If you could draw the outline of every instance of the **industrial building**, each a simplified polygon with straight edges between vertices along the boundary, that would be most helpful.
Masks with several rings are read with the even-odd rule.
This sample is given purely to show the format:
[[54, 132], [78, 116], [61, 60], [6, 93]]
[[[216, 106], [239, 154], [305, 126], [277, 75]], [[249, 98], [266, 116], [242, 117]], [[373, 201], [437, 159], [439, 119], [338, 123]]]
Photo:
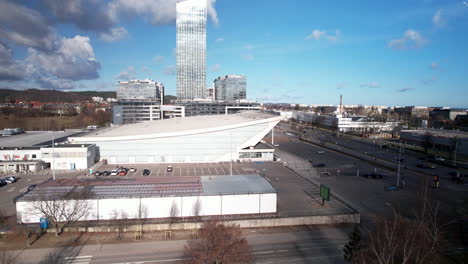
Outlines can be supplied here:
[[246, 77], [242, 75], [228, 75], [224, 76], [220, 76], [214, 80], [215, 100], [229, 101], [246, 100], [246, 93], [247, 89], [246, 88], [247, 84], [246, 83]]
[[103, 180], [56, 180], [43, 183], [31, 191], [17, 198], [16, 203], [17, 214], [23, 223], [38, 223], [43, 215], [38, 209], [38, 204], [54, 201], [67, 209], [77, 205], [74, 201], [79, 200], [87, 205], [87, 211], [80, 220], [109, 220], [125, 215], [130, 219], [141, 218], [160, 218], [256, 214], [269, 214], [277, 212], [277, 192], [267, 180], [259, 175], [236, 175], [234, 176], [202, 176], [180, 177], [134, 178], [126, 180], [121, 179]]
[[113, 117], [113, 124], [116, 125], [127, 124], [131, 124], [141, 122], [158, 120], [167, 118], [180, 117], [185, 117], [185, 106], [167, 105], [163, 105], [161, 101], [147, 100], [121, 100], [113, 103], [112, 111]]
[[[268, 134], [281, 119], [281, 117], [249, 111], [230, 115], [200, 116], [170, 119], [110, 127], [89, 134], [81, 137], [70, 137], [69, 142], [75, 144], [96, 144], [100, 159], [106, 159], [109, 164], [119, 164], [172, 163], [211, 162], [238, 160], [243, 152], [251, 152], [253, 147], [258, 144], [263, 137]], [[268, 150], [254, 150], [258, 153], [248, 155], [255, 157], [250, 160], [273, 160], [273, 152]]]

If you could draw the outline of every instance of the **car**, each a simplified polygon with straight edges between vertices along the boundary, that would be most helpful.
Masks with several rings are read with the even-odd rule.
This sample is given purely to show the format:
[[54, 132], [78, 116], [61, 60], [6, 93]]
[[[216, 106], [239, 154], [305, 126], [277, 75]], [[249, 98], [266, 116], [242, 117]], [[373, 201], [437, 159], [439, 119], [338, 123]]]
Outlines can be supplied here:
[[130, 172], [136, 172], [138, 170], [135, 168], [130, 168]]
[[435, 158], [434, 156], [434, 160], [442, 162], [446, 161], [445, 160], [444, 158], [436, 156]]
[[143, 176], [147, 176], [150, 175], [151, 171], [148, 169], [144, 169], [143, 172]]
[[434, 169], [437, 167], [435, 165], [427, 163], [421, 163], [417, 164], [418, 169], [419, 168], [423, 168]]
[[17, 178], [13, 176], [6, 176], [8, 177], [4, 177], [3, 180], [8, 184], [9, 184], [13, 183], [17, 181]]
[[325, 176], [331, 176], [331, 173], [327, 171], [322, 171], [321, 174]]
[[127, 174], [127, 170], [123, 169], [119, 171], [118, 174], [120, 176], [125, 176]]
[[167, 166], [166, 171], [167, 172], [173, 172], [173, 167], [171, 166]]
[[101, 176], [102, 174], [102, 172], [100, 171], [95, 171], [94, 174], [96, 176]]
[[37, 186], [37, 184], [31, 184], [33, 185], [29, 185], [27, 188], [27, 191], [30, 191], [36, 188]]
[[385, 178], [385, 175], [377, 173], [369, 173], [362, 175], [366, 178], [381, 179]]
[[280, 145], [276, 143], [274, 144], [273, 145], [273, 146], [278, 147]]
[[108, 176], [112, 173], [109, 171], [103, 171], [102, 174], [102, 176]]
[[326, 167], [326, 164], [324, 163], [319, 163], [312, 166], [318, 168], [322, 167]]
[[112, 170], [110, 174], [110, 176], [117, 176], [119, 172], [116, 170]]
[[4, 179], [0, 179], [0, 187], [7, 185], [7, 183]]
[[316, 152], [318, 153], [316, 154], [324, 154], [326, 152], [322, 150], [320, 150]]

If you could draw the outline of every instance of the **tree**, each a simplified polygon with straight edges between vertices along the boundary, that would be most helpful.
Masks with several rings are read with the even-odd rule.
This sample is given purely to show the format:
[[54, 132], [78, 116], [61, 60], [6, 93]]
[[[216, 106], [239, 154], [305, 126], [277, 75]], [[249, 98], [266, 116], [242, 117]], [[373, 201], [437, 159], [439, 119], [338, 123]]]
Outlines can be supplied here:
[[428, 132], [426, 132], [423, 136], [422, 140], [422, 144], [424, 148], [424, 152], [427, 154], [428, 153], [428, 149], [432, 144], [432, 134]]
[[353, 262], [355, 252], [359, 251], [360, 247], [361, 239], [361, 233], [359, 225], [355, 225], [353, 232], [349, 235], [350, 241], [345, 245], [344, 250], [344, 259], [349, 262]]
[[124, 211], [120, 211], [114, 210], [112, 213], [112, 224], [117, 228], [117, 232], [115, 238], [118, 240], [122, 240], [125, 236], [127, 229], [130, 224], [128, 217], [128, 214]]
[[200, 264], [204, 263], [223, 264], [252, 263], [251, 251], [246, 239], [242, 237], [242, 232], [239, 226], [234, 225], [230, 226], [225, 225], [215, 220], [209, 220], [203, 224], [202, 228], [199, 230], [198, 239], [190, 240], [184, 248], [184, 252], [187, 258], [186, 263], [191, 264]]
[[137, 213], [136, 214], [137, 229], [136, 236], [137, 238], [141, 239], [143, 238], [144, 230], [144, 226], [146, 223], [148, 215], [148, 208], [144, 205], [142, 205], [141, 200], [140, 198], [140, 201]]
[[195, 218], [196, 219], [198, 220], [199, 217], [201, 212], [201, 202], [199, 198], [197, 198], [197, 200], [193, 206], [192, 210], [192, 214]]
[[90, 213], [92, 204], [89, 200], [91, 197], [91, 193], [85, 188], [78, 190], [72, 189], [62, 194], [53, 194], [47, 193], [47, 191], [43, 189], [39, 189], [39, 199], [31, 204], [30, 211], [37, 212], [46, 217], [52, 224], [55, 228], [55, 233], [57, 237], [60, 234], [65, 226], [81, 220], [86, 220]]

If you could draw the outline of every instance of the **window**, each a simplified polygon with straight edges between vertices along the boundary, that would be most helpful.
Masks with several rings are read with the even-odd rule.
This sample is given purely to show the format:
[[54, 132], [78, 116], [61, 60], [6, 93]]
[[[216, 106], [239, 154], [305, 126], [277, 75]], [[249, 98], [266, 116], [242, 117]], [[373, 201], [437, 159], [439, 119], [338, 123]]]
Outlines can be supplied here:
[[35, 159], [36, 158], [36, 154], [32, 154], [32, 158]]

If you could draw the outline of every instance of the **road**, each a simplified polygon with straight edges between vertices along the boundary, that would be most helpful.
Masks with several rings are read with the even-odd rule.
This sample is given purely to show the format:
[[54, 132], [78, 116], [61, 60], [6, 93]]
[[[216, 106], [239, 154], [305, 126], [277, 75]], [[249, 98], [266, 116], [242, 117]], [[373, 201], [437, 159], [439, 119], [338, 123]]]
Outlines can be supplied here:
[[[282, 233], [256, 234], [256, 230], [248, 230], [247, 238], [252, 249], [252, 254], [255, 263], [343, 263], [343, 247], [348, 241], [348, 236], [353, 227], [346, 225], [339, 226], [312, 226], [307, 229], [289, 231]], [[40, 263], [95, 264], [133, 264], [156, 263], [181, 263], [184, 259], [183, 248], [186, 243], [184, 239], [183, 240], [167, 241], [146, 242], [122, 244], [90, 245], [81, 248], [37, 249], [27, 250], [21, 253], [18, 259], [22, 264], [38, 263], [37, 259], [42, 259]], [[47, 256], [55, 256], [47, 260]]]

